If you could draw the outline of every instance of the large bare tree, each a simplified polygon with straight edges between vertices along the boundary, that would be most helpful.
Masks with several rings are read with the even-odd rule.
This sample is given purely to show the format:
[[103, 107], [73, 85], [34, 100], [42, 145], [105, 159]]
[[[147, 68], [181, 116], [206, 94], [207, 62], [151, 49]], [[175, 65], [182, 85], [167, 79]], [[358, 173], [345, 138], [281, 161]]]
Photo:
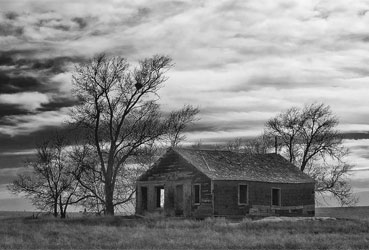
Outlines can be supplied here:
[[[76, 94], [83, 104], [76, 106], [72, 115], [73, 122], [85, 129], [87, 142], [94, 159], [86, 169], [84, 179], [80, 178], [82, 184], [101, 204], [106, 215], [114, 215], [114, 207], [124, 202], [125, 197], [129, 199], [130, 195], [115, 192], [118, 185], [124, 185], [125, 177], [131, 163], [130, 158], [139, 155], [144, 148], [149, 148], [166, 135], [173, 130], [173, 124], [168, 118], [163, 116], [158, 104], [158, 91], [167, 79], [165, 74], [172, 65], [170, 57], [158, 55], [141, 60], [135, 67], [128, 64], [127, 60], [121, 57], [109, 57], [102, 55], [93, 58], [90, 62], [77, 66], [73, 79]], [[190, 116], [186, 121], [193, 121]]]
[[314, 103], [301, 108], [293, 107], [271, 119], [265, 124], [265, 132], [270, 137], [277, 137], [279, 142], [278, 144], [282, 153], [293, 163], [299, 167], [301, 171], [308, 173], [317, 181], [316, 186], [316, 191], [320, 193], [330, 193], [344, 205], [348, 205], [354, 203], [355, 199], [346, 178], [349, 173], [351, 166], [344, 161], [348, 151], [343, 145], [342, 140], [336, 128], [339, 122], [337, 118], [332, 112], [329, 106], [319, 103]]

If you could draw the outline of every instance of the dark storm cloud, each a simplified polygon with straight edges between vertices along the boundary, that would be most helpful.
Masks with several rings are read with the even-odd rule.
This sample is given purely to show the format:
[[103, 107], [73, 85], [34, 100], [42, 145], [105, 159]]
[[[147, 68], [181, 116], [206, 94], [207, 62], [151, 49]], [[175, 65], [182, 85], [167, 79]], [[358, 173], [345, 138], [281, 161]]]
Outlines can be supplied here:
[[31, 113], [29, 111], [25, 109], [21, 106], [17, 104], [12, 104], [0, 103], [0, 124], [2, 124], [2, 119], [4, 116], [15, 115], [22, 115]]
[[[20, 151], [25, 150], [33, 149], [38, 141], [46, 135], [50, 133], [52, 131], [58, 129], [54, 127], [48, 127], [41, 130], [31, 133], [28, 135], [17, 135], [13, 136], [2, 134], [0, 134], [0, 142], [1, 140], [0, 148], [0, 152], [5, 153], [11, 153]], [[4, 159], [5, 157], [6, 156], [1, 157]]]
[[80, 57], [67, 57], [63, 56], [65, 57], [60, 57], [41, 59], [34, 59], [30, 61], [29, 62], [30, 68], [34, 70], [46, 70], [50, 73], [56, 74], [57, 73], [65, 72], [67, 70], [66, 67], [67, 66], [71, 63], [77, 63], [86, 60]]
[[[365, 139], [369, 139], [369, 132], [348, 132], [346, 133], [341, 133], [342, 138], [345, 139], [352, 139], [356, 140]], [[369, 150], [368, 146], [364, 145], [356, 145], [358, 146], [353, 146], [359, 149], [367, 149]]]
[[23, 72], [30, 70], [31, 72], [38, 71], [47, 71], [52, 74], [64, 72], [68, 69], [65, 67], [72, 63], [76, 63], [83, 62], [85, 59], [81, 57], [73, 56], [60, 56], [44, 58], [39, 58], [35, 57], [39, 51], [36, 49], [34, 50], [20, 50], [0, 51], [0, 65], [9, 66], [13, 66], [17, 69]]
[[56, 59], [51, 59], [39, 60], [34, 62], [30, 65], [31, 69], [38, 70], [45, 70], [43, 69], [49, 70], [54, 73], [58, 73], [63, 72], [63, 67], [65, 62], [63, 59], [65, 58], [54, 58]]
[[7, 66], [16, 65], [18, 60], [22, 58], [31, 58], [39, 51], [36, 49], [12, 49], [10, 50], [0, 50], [0, 65], [5, 65]]
[[[17, 168], [24, 167], [27, 161], [34, 159], [35, 159], [35, 155], [33, 154], [16, 154], [14, 155], [0, 155], [0, 169], [11, 168]], [[5, 178], [8, 179], [9, 181], [9, 178]]]
[[2, 65], [9, 66], [14, 64], [14, 62], [13, 58], [9, 55], [5, 53], [1, 53], [0, 51], [0, 65]]
[[30, 76], [11, 76], [5, 73], [0, 71], [0, 93], [15, 93], [27, 91], [41, 91], [39, 92], [45, 91], [45, 85], [35, 78]]
[[73, 97], [54, 97], [50, 102], [46, 103], [41, 103], [41, 107], [38, 108], [37, 111], [53, 111], [58, 110], [65, 107], [71, 107], [76, 105], [80, 103], [80, 101]]
[[[72, 142], [74, 142], [74, 139], [78, 137], [79, 131], [71, 125], [64, 124], [60, 126], [48, 126], [40, 127], [39, 130], [32, 132], [28, 134], [23, 134], [11, 136], [9, 135], [0, 133], [0, 155], [12, 155], [15, 153], [25, 151], [34, 150], [37, 144], [56, 135], [56, 133], [64, 135]], [[0, 163], [1, 166], [1, 160]]]
[[59, 127], [52, 127], [50, 126], [42, 128], [38, 131], [25, 135], [21, 136], [17, 135], [13, 137], [2, 134], [0, 134], [0, 184], [6, 184], [11, 182], [15, 178], [18, 173], [25, 173], [30, 170], [25, 167], [28, 161], [36, 160], [35, 152], [36, 145], [44, 140], [48, 139], [53, 136], [57, 133], [63, 135], [65, 135], [70, 142], [73, 143], [80, 133], [77, 129], [74, 129], [69, 126]]

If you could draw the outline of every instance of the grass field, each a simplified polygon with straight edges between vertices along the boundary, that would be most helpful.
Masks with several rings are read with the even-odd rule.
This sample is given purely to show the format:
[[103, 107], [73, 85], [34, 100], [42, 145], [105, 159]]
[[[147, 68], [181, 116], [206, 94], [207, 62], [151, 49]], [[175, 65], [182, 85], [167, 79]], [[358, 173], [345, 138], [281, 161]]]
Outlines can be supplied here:
[[340, 218], [365, 220], [369, 220], [369, 206], [359, 206], [355, 207], [322, 207], [316, 208], [316, 216], [325, 217], [331, 217]]
[[238, 222], [221, 219], [208, 219], [201, 221], [173, 219], [128, 219], [124, 217], [114, 217], [110, 218], [98, 217], [72, 218], [64, 220], [47, 218], [31, 219], [27, 217], [7, 217], [3, 216], [0, 220], [0, 249], [369, 249], [369, 220], [349, 220], [345, 219], [331, 220], [309, 220], [276, 222], [243, 220]]

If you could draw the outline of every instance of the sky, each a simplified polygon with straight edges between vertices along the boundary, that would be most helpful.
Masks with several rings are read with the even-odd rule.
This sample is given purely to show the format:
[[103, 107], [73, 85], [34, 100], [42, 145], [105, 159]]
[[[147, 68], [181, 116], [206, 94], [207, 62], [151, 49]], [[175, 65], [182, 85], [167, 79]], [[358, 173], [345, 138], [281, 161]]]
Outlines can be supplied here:
[[348, 135], [345, 145], [351, 150], [350, 161], [355, 167], [350, 178], [357, 193], [369, 191], [369, 100], [369, 66], [369, 2], [365, 0], [315, 0], [293, 1], [289, 0], [213, 1], [209, 0], [179, 1], [63, 0], [0, 0], [0, 211], [4, 205], [23, 208], [17, 199], [7, 192], [6, 185], [16, 174], [26, 171], [23, 161], [32, 156], [34, 146], [37, 141], [56, 129], [63, 129], [68, 118], [69, 109], [78, 103], [73, 96], [71, 81], [75, 65], [103, 52], [124, 57], [133, 63], [156, 54], [164, 54], [173, 58], [174, 66], [167, 74], [169, 78], [160, 92], [160, 104], [164, 111], [179, 108], [186, 104], [191, 104], [200, 108], [199, 120], [187, 134], [188, 142], [221, 143], [233, 138], [255, 136], [262, 133], [264, 124], [268, 119], [293, 106], [301, 107], [312, 102], [322, 102], [329, 105], [340, 121], [339, 130]]

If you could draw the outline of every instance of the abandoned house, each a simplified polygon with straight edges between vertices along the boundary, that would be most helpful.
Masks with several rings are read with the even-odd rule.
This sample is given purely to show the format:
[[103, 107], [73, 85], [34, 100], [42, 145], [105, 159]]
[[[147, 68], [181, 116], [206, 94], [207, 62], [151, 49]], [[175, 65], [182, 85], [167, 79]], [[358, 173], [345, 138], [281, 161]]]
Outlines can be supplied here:
[[136, 213], [142, 215], [150, 213], [158, 213], [168, 216], [180, 216], [201, 218], [213, 216], [222, 216], [226, 217], [252, 215], [280, 215], [313, 216], [315, 211], [314, 180], [300, 170], [280, 155], [276, 154], [244, 154], [227, 151], [174, 148], [169, 150], [147, 171], [137, 180], [137, 186]]

